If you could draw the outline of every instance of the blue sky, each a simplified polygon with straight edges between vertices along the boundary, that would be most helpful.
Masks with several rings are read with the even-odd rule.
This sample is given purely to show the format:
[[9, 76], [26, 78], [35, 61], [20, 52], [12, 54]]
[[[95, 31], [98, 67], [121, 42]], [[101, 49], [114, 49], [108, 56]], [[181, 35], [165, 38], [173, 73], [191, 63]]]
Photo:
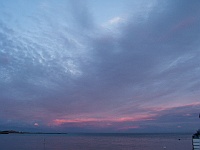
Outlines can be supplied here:
[[200, 36], [200, 1], [174, 0], [163, 1], [157, 0], [73, 0], [18, 0], [14, 1], [8, 0], [1, 0], [0, 7], [0, 130], [11, 129], [38, 131], [88, 132], [195, 132], [199, 127], [198, 115], [200, 107], [200, 76], [200, 46], [199, 42]]

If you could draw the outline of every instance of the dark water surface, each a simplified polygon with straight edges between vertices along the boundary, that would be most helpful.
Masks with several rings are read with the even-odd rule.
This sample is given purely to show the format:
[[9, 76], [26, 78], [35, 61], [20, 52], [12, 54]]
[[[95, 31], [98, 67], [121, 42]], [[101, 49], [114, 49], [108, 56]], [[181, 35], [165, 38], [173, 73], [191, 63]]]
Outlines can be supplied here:
[[56, 135], [52, 134], [47, 135], [47, 134], [41, 135], [43, 134], [9, 134], [7, 135], [0, 135], [0, 150], [164, 150], [162, 149], [169, 150], [192, 150], [192, 140], [191, 138], [192, 134], [65, 134]]

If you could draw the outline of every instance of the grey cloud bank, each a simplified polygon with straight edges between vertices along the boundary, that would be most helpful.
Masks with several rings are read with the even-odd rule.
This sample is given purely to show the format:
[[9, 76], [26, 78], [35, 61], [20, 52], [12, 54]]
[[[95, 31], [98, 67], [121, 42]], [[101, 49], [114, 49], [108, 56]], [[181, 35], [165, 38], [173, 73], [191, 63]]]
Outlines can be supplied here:
[[[162, 122], [163, 130], [172, 131], [178, 130], [182, 131], [186, 130], [191, 131], [199, 125], [194, 117], [200, 106], [199, 98], [200, 76], [199, 57], [200, 19], [199, 10], [200, 2], [196, 0], [190, 1], [183, 0], [171, 1], [143, 1], [142, 10], [134, 13], [134, 10], [124, 11], [129, 13], [123, 22], [108, 27], [97, 24], [91, 8], [90, 1], [76, 1], [58, 2], [53, 1], [27, 2], [25, 6], [19, 2], [16, 9], [25, 9], [28, 15], [15, 14], [15, 10], [5, 9], [11, 4], [2, 0], [0, 7], [5, 7], [0, 13], [1, 18], [0, 23], [0, 96], [1, 108], [0, 119], [2, 128], [7, 125], [18, 128], [30, 128], [36, 130], [40, 128], [58, 128], [69, 131], [80, 131], [84, 130], [95, 131], [147, 131], [151, 130], [156, 132], [156, 128]], [[137, 3], [133, 3], [132, 7], [138, 9]], [[32, 2], [34, 9], [28, 10]], [[40, 126], [33, 127], [36, 121]], [[6, 19], [8, 14], [11, 19]]]

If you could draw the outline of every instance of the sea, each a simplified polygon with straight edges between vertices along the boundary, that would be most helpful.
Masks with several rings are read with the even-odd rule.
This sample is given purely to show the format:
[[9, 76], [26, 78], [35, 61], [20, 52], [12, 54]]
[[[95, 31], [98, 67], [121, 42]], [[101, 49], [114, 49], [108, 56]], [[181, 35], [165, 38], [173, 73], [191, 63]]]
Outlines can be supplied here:
[[138, 134], [122, 133], [70, 133], [66, 134], [0, 134], [0, 150], [165, 150], [192, 150], [192, 134], [173, 133], [173, 134], [166, 133], [162, 134], [154, 134], [146, 133], [148, 134], [143, 133]]

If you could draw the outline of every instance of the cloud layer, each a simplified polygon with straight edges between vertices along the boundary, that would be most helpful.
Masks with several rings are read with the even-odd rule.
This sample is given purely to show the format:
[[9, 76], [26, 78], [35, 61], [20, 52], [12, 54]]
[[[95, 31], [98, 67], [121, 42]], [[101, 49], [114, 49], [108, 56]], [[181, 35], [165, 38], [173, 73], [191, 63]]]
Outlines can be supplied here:
[[[200, 73], [199, 63], [200, 59], [199, 41], [200, 37], [200, 23], [199, 10], [200, 2], [196, 0], [190, 2], [186, 0], [169, 1], [163, 2], [154, 0], [150, 1], [132, 2], [128, 1], [123, 3], [132, 6], [125, 10], [123, 15], [118, 14], [106, 22], [98, 23], [94, 11], [97, 6], [89, 1], [73, 0], [56, 2], [43, 0], [33, 2], [17, 1], [15, 6], [8, 1], [2, 1], [0, 5], [1, 9], [0, 32], [0, 100], [1, 104], [0, 111], [1, 128], [9, 127], [18, 128], [31, 128], [35, 130], [47, 128], [60, 129], [64, 131], [73, 131], [132, 132], [149, 131], [156, 132], [157, 126], [162, 126], [165, 131], [187, 130], [192, 131], [197, 129], [196, 115], [200, 106], [199, 98], [200, 81], [199, 77]], [[118, 2], [113, 1], [118, 8]], [[27, 13], [21, 13], [21, 9]]]

